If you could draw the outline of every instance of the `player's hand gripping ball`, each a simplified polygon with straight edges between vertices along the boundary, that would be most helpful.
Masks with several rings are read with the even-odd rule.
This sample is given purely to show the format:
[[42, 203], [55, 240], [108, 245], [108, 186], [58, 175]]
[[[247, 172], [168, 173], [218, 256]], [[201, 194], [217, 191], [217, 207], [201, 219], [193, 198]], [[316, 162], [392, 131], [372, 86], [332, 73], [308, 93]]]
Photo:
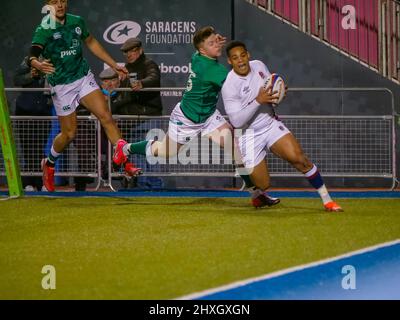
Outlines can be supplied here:
[[271, 85], [272, 87], [272, 93], [276, 92], [278, 95], [278, 99], [276, 103], [272, 104], [275, 107], [282, 101], [285, 96], [286, 92], [285, 84], [284, 81], [280, 75], [276, 73], [273, 73], [268, 77], [266, 82], [264, 86], [266, 88]]

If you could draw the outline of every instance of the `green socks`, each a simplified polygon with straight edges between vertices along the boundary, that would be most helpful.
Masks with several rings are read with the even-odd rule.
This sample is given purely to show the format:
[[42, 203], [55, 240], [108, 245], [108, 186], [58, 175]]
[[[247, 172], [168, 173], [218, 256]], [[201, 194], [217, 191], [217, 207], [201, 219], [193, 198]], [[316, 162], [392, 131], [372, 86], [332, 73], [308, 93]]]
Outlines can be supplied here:
[[143, 140], [145, 141], [142, 141], [135, 143], [128, 144], [127, 149], [127, 150], [129, 153], [130, 154], [137, 154], [146, 155], [146, 148], [149, 141]]

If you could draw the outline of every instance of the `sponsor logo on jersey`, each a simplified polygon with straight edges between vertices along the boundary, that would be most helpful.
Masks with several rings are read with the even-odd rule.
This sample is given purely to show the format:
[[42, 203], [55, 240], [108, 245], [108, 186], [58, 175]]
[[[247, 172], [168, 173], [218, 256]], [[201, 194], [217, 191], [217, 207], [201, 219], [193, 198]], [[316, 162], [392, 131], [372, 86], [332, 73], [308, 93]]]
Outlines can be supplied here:
[[75, 39], [72, 39], [72, 46], [70, 48], [72, 49], [78, 47], [79, 47], [79, 40]]
[[64, 58], [66, 56], [73, 56], [77, 55], [77, 50], [68, 50], [64, 51], [61, 51], [61, 58]]
[[120, 21], [113, 24], [107, 28], [103, 35], [104, 40], [111, 44], [123, 44], [128, 38], [136, 37], [140, 34], [141, 30], [141, 26], [137, 22], [133, 21]]
[[59, 32], [57, 32], [53, 34], [53, 39], [56, 40], [61, 39], [62, 38], [62, 34]]
[[259, 74], [262, 79], [266, 79], [264, 78], [266, 77], [264, 73], [260, 71]]
[[80, 27], [76, 27], [75, 30], [75, 32], [79, 35], [83, 34], [82, 33], [82, 31]]
[[248, 94], [250, 92], [250, 88], [251, 87], [247, 86], [243, 88], [243, 92], [244, 94]]
[[63, 111], [67, 111], [71, 110], [71, 109], [70, 105], [65, 105], [67, 106], [63, 106], [62, 109]]

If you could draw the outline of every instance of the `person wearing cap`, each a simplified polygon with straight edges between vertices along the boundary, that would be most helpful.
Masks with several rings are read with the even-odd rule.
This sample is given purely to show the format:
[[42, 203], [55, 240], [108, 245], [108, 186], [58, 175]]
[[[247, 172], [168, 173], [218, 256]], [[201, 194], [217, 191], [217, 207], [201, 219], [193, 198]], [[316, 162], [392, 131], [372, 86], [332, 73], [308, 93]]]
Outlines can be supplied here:
[[113, 91], [114, 89], [119, 88], [120, 84], [120, 82], [118, 74], [111, 68], [106, 68], [99, 74], [99, 78], [101, 81], [101, 86], [104, 90], [103, 89], [103, 94], [105, 94], [109, 96]]
[[160, 69], [156, 63], [145, 55], [141, 40], [138, 38], [129, 38], [120, 48], [124, 55], [126, 62], [125, 67], [128, 71], [129, 77], [120, 83], [122, 88], [132, 88], [132, 92], [122, 92], [122, 101], [123, 101], [116, 112], [117, 114], [132, 115], [162, 115], [162, 105], [160, 91], [152, 92], [139, 91], [144, 88], [160, 87]]
[[106, 68], [99, 74], [100, 84], [102, 92], [107, 102], [111, 98], [111, 110], [112, 114], [116, 114], [117, 112], [116, 108], [118, 108], [118, 103], [121, 99], [121, 95], [120, 92], [114, 90], [120, 87], [121, 82], [117, 73], [111, 68]]

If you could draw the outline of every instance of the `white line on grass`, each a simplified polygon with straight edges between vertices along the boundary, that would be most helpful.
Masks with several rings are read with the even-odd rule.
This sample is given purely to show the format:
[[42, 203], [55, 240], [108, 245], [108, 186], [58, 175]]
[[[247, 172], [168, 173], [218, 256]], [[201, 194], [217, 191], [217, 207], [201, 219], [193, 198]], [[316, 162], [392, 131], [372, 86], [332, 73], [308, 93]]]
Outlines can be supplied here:
[[0, 198], [0, 201], [7, 201], [12, 200], [19, 199], [22, 197], [18, 196], [11, 196], [4, 198]]
[[321, 260], [307, 264], [297, 266], [275, 272], [245, 280], [235, 282], [222, 286], [211, 289], [206, 290], [176, 298], [175, 300], [188, 300], [195, 299], [206, 296], [216, 293], [232, 289], [251, 284], [256, 282], [273, 278], [277, 277], [297, 271], [303, 270], [309, 268], [318, 266], [324, 264], [351, 257], [352, 256], [361, 254], [377, 250], [383, 248], [392, 246], [400, 244], [400, 239], [392, 241], [383, 243], [377, 245], [354, 251], [338, 256]]

